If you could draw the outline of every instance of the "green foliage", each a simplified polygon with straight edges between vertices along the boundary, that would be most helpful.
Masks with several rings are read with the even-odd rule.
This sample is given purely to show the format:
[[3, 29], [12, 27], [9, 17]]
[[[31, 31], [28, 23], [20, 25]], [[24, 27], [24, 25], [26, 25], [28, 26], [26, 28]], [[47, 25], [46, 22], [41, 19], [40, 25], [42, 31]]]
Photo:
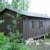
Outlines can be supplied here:
[[10, 3], [9, 5], [5, 0], [0, 0], [0, 10], [2, 10], [7, 7], [11, 7]]
[[16, 47], [17, 50], [31, 50], [23, 43], [18, 43]]
[[16, 30], [16, 33], [12, 33], [12, 36], [10, 37], [11, 47], [12, 50], [29, 50], [29, 49], [24, 43], [22, 40], [21, 35], [18, 30], [17, 32]]
[[26, 0], [13, 0], [12, 3], [12, 7], [17, 9], [20, 10], [27, 10], [28, 6], [28, 1]]
[[12, 50], [29, 50], [29, 49], [25, 44], [21, 43], [17, 43], [13, 45]]
[[28, 5], [28, 0], [12, 0], [12, 3], [10, 4], [8, 4], [8, 0], [7, 1], [7, 2], [4, 0], [0, 0], [0, 8], [1, 10], [5, 8], [6, 7], [10, 8], [9, 7], [16, 9], [15, 8], [19, 10], [27, 10], [29, 3]]
[[11, 43], [10, 43], [8, 38], [6, 36], [5, 37], [3, 32], [2, 32], [0, 32], [0, 50], [7, 50], [11, 48]]
[[12, 34], [13, 35], [9, 38], [5, 36], [3, 32], [0, 32], [0, 50], [29, 50], [29, 48], [22, 42], [20, 33], [19, 32], [18, 30], [16, 33]]
[[22, 41], [21, 37], [21, 33], [20, 35], [19, 31], [16, 31], [16, 33], [12, 33], [10, 37], [10, 41], [12, 42], [16, 41], [17, 43]]
[[5, 4], [0, 2], [0, 10], [4, 9], [5, 8]]
[[7, 50], [11, 48], [11, 46], [9, 42], [6, 43], [2, 45], [0, 45], [0, 49], [5, 50]]
[[0, 44], [4, 44], [8, 41], [7, 37], [4, 36], [4, 33], [0, 32]]

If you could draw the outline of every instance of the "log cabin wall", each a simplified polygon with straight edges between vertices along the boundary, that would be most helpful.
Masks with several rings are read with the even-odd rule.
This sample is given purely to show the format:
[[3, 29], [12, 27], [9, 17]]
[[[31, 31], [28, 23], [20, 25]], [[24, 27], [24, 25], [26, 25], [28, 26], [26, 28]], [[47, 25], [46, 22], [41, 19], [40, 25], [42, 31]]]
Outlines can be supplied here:
[[17, 21], [17, 28], [21, 34], [22, 32], [23, 34], [23, 19], [21, 19]]
[[42, 36], [47, 33], [50, 33], [50, 20], [45, 19], [41, 19], [31, 18], [25, 18], [25, 20], [23, 20], [23, 38], [26, 39], [33, 37], [34, 38], [38, 38]]

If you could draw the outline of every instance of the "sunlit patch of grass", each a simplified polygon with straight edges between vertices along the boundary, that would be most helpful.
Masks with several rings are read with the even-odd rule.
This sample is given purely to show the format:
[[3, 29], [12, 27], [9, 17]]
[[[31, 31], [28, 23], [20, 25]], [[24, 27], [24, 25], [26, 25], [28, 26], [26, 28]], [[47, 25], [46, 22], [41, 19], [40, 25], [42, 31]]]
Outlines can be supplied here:
[[46, 38], [45, 37], [44, 42], [50, 42], [50, 39]]

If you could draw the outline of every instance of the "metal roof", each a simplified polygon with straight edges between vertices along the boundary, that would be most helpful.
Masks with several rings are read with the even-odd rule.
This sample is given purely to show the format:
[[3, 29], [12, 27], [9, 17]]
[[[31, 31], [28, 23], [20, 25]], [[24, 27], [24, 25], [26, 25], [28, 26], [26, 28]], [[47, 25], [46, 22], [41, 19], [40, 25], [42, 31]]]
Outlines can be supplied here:
[[1, 15], [6, 12], [7, 13], [14, 15], [17, 13], [15, 10], [7, 8], [4, 8], [1, 12], [0, 10], [0, 15]]
[[42, 14], [34, 13], [22, 10], [20, 11], [18, 11], [16, 12], [22, 15], [33, 17], [37, 17], [46, 18], [50, 18], [47, 14]]
[[21, 15], [27, 16], [30, 17], [28, 16], [32, 17], [36, 17], [45, 18], [50, 18], [47, 14], [41, 14], [28, 12], [27, 10], [18, 10], [10, 8], [6, 8], [0, 12], [0, 14], [5, 12], [6, 11], [10, 11], [12, 13], [17, 14], [17, 13]]

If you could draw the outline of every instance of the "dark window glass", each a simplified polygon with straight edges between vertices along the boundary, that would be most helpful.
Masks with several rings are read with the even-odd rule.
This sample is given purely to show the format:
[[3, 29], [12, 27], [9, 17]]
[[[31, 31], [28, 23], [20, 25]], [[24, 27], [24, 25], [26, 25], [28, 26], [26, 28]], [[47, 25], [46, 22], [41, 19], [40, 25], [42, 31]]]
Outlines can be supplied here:
[[29, 26], [31, 30], [32, 28], [32, 20], [27, 21], [29, 22]]
[[43, 21], [41, 19], [39, 22], [39, 28], [43, 27]]
[[32, 28], [34, 28], [34, 20], [32, 20]]

